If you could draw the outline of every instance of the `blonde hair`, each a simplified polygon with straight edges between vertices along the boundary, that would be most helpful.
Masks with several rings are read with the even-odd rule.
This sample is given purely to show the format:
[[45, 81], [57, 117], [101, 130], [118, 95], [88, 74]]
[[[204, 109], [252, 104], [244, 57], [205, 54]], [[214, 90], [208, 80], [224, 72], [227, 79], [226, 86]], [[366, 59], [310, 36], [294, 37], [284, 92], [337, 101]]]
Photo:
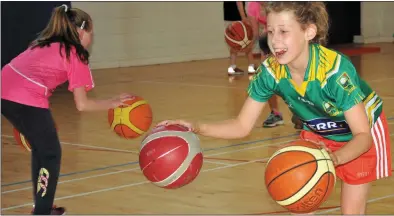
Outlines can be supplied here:
[[311, 40], [311, 42], [316, 43], [323, 45], [327, 44], [327, 38], [329, 26], [329, 20], [328, 15], [325, 4], [322, 2], [284, 2], [267, 2], [265, 5], [266, 14], [268, 15], [271, 12], [275, 12], [277, 13], [283, 11], [293, 11], [295, 16], [304, 30], [309, 24], [315, 24], [317, 28], [317, 33], [314, 39]]
[[77, 28], [85, 30], [89, 32], [92, 30], [92, 20], [90, 16], [85, 12], [77, 8], [69, 8], [66, 4], [61, 6], [57, 7], [53, 10], [52, 15], [47, 25], [44, 29], [39, 35], [31, 44], [32, 48], [48, 46], [52, 43], [56, 42], [60, 42], [60, 55], [62, 55], [62, 50], [64, 46], [67, 59], [69, 59], [71, 48], [75, 47], [78, 56], [81, 61], [87, 64], [89, 61], [89, 54], [87, 50], [81, 45]]

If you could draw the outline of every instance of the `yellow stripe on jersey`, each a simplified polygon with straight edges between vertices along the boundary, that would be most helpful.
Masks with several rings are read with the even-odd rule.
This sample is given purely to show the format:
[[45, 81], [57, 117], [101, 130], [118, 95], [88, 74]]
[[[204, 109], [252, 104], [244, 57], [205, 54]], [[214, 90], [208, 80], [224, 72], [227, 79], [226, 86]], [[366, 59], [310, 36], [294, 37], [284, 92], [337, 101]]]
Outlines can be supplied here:
[[310, 59], [309, 68], [309, 74], [307, 80], [308, 81], [310, 81], [315, 80], [316, 76], [316, 59], [317, 61], [316, 54], [316, 49], [314, 48], [312, 48], [311, 51], [310, 57], [311, 56], [313, 57]]
[[373, 91], [370, 95], [368, 95], [364, 102], [366, 112], [369, 122], [370, 127], [372, 127], [374, 123], [375, 115], [374, 117], [374, 112], [382, 105], [382, 101], [381, 100], [376, 94], [377, 93]]
[[279, 80], [283, 78], [288, 78], [285, 68], [285, 66], [280, 64], [277, 62], [275, 57], [271, 56], [264, 61], [263, 64], [266, 68], [269, 74], [275, 79], [276, 83], [279, 83]]
[[292, 79], [289, 79], [289, 81], [294, 87], [294, 88], [297, 92], [299, 94], [303, 97], [304, 97], [306, 92], [307, 86], [309, 82], [310, 81], [305, 81], [300, 85], [302, 86], [297, 85]]
[[310, 60], [308, 70], [308, 75], [307, 80], [303, 82], [301, 86], [298, 86], [293, 80], [288, 77], [285, 66], [278, 63], [275, 57], [273, 56], [268, 57], [263, 63], [266, 68], [268, 72], [274, 79], [277, 84], [282, 79], [289, 79], [290, 83], [292, 83], [296, 91], [301, 95], [305, 95], [306, 89], [309, 82], [317, 79], [321, 84], [322, 89], [327, 83], [327, 79], [338, 72], [341, 63], [342, 57], [336, 52], [320, 45], [312, 45], [311, 54], [312, 58]]
[[327, 84], [327, 79], [338, 72], [339, 71], [339, 67], [341, 63], [341, 56], [336, 52], [332, 50], [326, 48], [320, 45], [317, 49], [319, 50], [319, 60], [320, 60], [318, 65], [316, 79], [320, 80], [321, 85], [321, 89], [322, 88]]

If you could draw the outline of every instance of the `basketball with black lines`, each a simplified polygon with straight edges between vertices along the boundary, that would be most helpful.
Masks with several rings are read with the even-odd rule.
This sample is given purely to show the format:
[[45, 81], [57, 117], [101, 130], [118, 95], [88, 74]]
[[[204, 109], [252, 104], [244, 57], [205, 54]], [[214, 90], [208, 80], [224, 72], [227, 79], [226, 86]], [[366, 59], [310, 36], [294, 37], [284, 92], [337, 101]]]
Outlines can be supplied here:
[[128, 105], [123, 105], [113, 109], [108, 109], [108, 121], [111, 128], [117, 135], [123, 138], [130, 139], [136, 138], [148, 131], [152, 123], [152, 118], [153, 116], [151, 107], [147, 101], [141, 97], [137, 96], [134, 96], [128, 100], [123, 102]]
[[233, 49], [237, 51], [241, 51], [247, 47], [252, 43], [253, 36], [253, 32], [252, 27], [248, 24], [244, 22], [240, 21], [236, 21], [232, 23], [225, 29], [225, 40], [228, 45]]
[[302, 140], [297, 140], [279, 149], [272, 155], [267, 163], [265, 174], [265, 184], [268, 192], [273, 199], [280, 205], [294, 213], [309, 213], [318, 209], [321, 205], [330, 195], [336, 183], [336, 177], [335, 168], [331, 159], [327, 151], [314, 143]]

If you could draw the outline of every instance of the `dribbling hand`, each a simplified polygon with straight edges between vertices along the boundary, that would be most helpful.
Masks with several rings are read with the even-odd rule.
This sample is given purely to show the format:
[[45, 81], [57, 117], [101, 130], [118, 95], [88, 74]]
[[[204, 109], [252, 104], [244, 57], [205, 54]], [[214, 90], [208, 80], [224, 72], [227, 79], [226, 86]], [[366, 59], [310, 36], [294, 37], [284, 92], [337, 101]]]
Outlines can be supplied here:
[[133, 95], [127, 93], [123, 93], [118, 96], [117, 96], [112, 99], [111, 100], [112, 107], [114, 108], [122, 106], [129, 106], [129, 104], [123, 103], [126, 101], [133, 98]]
[[191, 131], [195, 133], [198, 133], [199, 129], [197, 125], [186, 121], [184, 120], [166, 120], [157, 124], [157, 126], [161, 126], [176, 125], [181, 125], [188, 128]]
[[316, 141], [307, 139], [305, 140], [316, 144], [322, 148], [326, 150], [330, 157], [334, 165], [334, 166], [338, 166], [339, 164], [339, 160], [337, 156], [330, 150], [332, 149], [330, 149], [326, 146], [324, 142], [320, 141]]

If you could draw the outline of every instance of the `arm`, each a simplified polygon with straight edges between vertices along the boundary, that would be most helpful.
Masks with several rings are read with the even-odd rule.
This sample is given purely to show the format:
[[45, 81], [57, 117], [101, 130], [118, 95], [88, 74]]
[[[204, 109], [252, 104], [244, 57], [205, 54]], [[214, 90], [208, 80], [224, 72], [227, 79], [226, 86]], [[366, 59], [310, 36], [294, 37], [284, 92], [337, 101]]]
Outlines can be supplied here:
[[361, 102], [345, 112], [345, 117], [348, 124], [351, 130], [353, 135], [353, 139], [337, 151], [333, 153], [337, 160], [337, 165], [344, 164], [349, 162], [366, 152], [371, 148], [373, 142], [371, 132], [369, 125], [367, 116], [365, 112], [364, 104]]
[[91, 111], [106, 110], [108, 109], [117, 107], [123, 104], [121, 101], [122, 98], [118, 98], [103, 100], [95, 100], [89, 99], [86, 92], [84, 87], [78, 87], [74, 89], [73, 88], [74, 99], [76, 106], [79, 111]]
[[238, 1], [236, 2], [239, 13], [242, 19], [242, 20], [246, 20], [247, 18], [246, 14], [245, 13], [245, 9], [242, 1]]
[[164, 125], [179, 124], [189, 128], [194, 132], [201, 135], [215, 138], [230, 139], [235, 139], [247, 136], [253, 128], [256, 121], [269, 98], [274, 94], [273, 90], [276, 84], [274, 79], [266, 70], [264, 66], [259, 66], [257, 74], [250, 83], [248, 89], [248, 94], [249, 96], [246, 100], [237, 118], [215, 123], [199, 123], [194, 124], [181, 120], [166, 120], [159, 123], [158, 125]]
[[67, 74], [69, 83], [68, 90], [73, 92], [76, 108], [80, 111], [92, 111], [105, 110], [117, 107], [121, 105], [126, 105], [121, 102], [131, 96], [127, 94], [122, 94], [119, 96], [111, 99], [103, 100], [95, 100], [89, 99], [86, 92], [94, 88], [94, 84], [93, 77], [89, 65], [82, 62], [78, 59], [77, 55], [74, 50], [68, 63]]
[[333, 93], [333, 98], [335, 98], [337, 107], [344, 111], [344, 116], [354, 137], [345, 145], [333, 153], [334, 161], [336, 160], [336, 165], [347, 163], [355, 159], [370, 149], [372, 142], [372, 136], [370, 131], [370, 127], [363, 100], [365, 96], [361, 87], [361, 82], [355, 68], [349, 59], [342, 57], [339, 72], [332, 77], [329, 84]]
[[248, 135], [252, 129], [255, 123], [266, 103], [264, 102], [258, 102], [249, 97], [248, 97], [243, 106], [237, 118], [215, 123], [210, 124], [206, 123], [196, 124], [195, 128], [195, 132], [202, 135], [215, 138], [230, 139], [235, 139], [242, 138]]

